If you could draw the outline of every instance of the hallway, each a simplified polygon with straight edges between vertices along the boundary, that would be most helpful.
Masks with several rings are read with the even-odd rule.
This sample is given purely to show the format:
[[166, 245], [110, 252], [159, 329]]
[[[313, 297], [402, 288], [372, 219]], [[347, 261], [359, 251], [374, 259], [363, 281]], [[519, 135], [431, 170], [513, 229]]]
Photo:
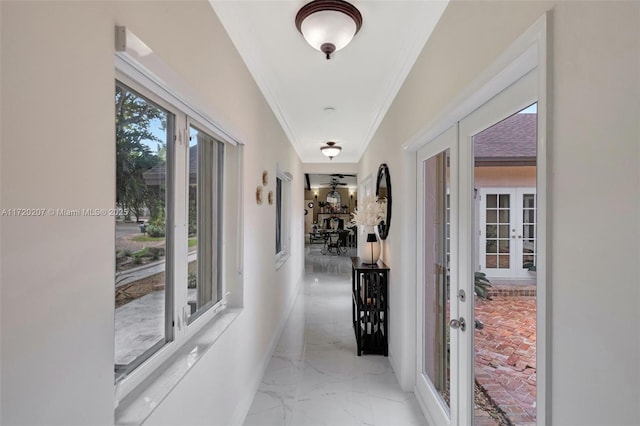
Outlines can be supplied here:
[[305, 277], [303, 285], [245, 421], [245, 426], [290, 425], [329, 425], [333, 426], [352, 425], [426, 425], [425, 420], [413, 394], [401, 391], [388, 358], [376, 355], [364, 355], [357, 358], [353, 330], [351, 324], [351, 270], [350, 253], [340, 256], [322, 256], [319, 245], [306, 245], [305, 250]]

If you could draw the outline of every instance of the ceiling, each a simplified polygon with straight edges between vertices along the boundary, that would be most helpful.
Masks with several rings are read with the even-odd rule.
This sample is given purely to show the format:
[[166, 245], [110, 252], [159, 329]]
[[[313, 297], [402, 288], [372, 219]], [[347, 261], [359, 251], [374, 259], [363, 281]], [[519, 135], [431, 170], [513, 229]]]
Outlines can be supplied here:
[[354, 174], [320, 174], [310, 173], [306, 175], [309, 177], [310, 189], [323, 188], [330, 188], [331, 186], [332, 179], [336, 179], [338, 183], [343, 183], [346, 185], [338, 185], [337, 188], [347, 188], [354, 191], [357, 189], [357, 176]]
[[295, 15], [307, 0], [209, 0], [212, 6], [228, 33], [303, 163], [329, 163], [329, 159], [322, 155], [320, 148], [327, 141], [336, 141], [343, 149], [339, 156], [333, 158], [332, 163], [357, 163], [374, 135], [386, 112], [447, 5], [447, 0], [351, 0], [363, 16], [362, 28], [349, 45], [334, 54], [331, 60], [325, 60], [325, 55], [309, 46], [295, 27]]

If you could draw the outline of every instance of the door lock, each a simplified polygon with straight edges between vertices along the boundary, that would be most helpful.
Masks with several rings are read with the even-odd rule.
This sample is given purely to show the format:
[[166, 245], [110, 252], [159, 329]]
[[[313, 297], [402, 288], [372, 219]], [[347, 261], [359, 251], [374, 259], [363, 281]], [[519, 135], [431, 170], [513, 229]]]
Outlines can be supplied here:
[[465, 331], [466, 327], [466, 323], [463, 317], [458, 318], [460, 319], [451, 319], [449, 324], [452, 329], [458, 329], [458, 327], [461, 331]]

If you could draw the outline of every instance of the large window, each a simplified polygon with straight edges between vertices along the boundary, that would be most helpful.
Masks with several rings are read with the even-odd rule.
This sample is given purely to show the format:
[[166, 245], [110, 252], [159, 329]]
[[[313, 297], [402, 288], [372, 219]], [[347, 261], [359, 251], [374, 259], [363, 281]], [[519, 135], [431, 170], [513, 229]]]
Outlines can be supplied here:
[[289, 227], [287, 225], [290, 219], [290, 198], [291, 174], [278, 170], [276, 178], [276, 184], [275, 203], [276, 207], [275, 240], [276, 263], [279, 268], [286, 260], [289, 254], [290, 237], [288, 231]]
[[280, 254], [283, 250], [282, 237], [282, 213], [283, 215], [282, 207], [283, 209], [282, 200], [282, 180], [279, 176], [276, 179], [276, 254]]
[[217, 140], [187, 114], [141, 87], [116, 81], [115, 99], [116, 147], [116, 204], [124, 214], [115, 219], [115, 372], [116, 382], [123, 379], [159, 352], [169, 353], [177, 348], [169, 342], [183, 342], [194, 333], [196, 320], [212, 318], [224, 305], [222, 234], [224, 143]]

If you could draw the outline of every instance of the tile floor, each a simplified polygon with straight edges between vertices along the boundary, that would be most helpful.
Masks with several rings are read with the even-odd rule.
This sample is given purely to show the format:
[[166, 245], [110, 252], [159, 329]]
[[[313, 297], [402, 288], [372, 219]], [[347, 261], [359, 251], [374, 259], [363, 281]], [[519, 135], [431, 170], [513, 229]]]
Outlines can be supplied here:
[[326, 425], [331, 426], [354, 425], [425, 425], [426, 421], [422, 414], [413, 394], [401, 390], [387, 358], [379, 355], [357, 356], [351, 320], [351, 275], [350, 253], [340, 256], [323, 256], [320, 252], [320, 244], [306, 246], [306, 270], [304, 287], [300, 293], [245, 421], [245, 426], [294, 425]]

